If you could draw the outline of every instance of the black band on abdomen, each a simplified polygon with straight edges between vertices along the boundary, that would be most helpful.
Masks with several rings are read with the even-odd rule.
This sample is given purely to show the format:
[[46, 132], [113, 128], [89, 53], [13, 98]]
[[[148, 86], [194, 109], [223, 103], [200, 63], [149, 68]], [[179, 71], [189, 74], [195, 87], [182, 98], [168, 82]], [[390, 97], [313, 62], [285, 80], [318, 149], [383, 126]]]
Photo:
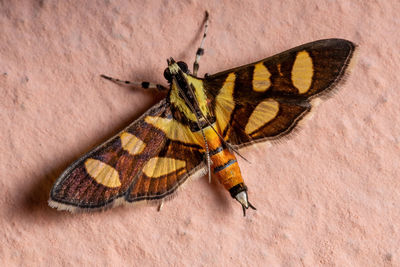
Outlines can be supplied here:
[[230, 189], [229, 190], [230, 193], [233, 198], [235, 198], [237, 194], [238, 194], [243, 191], [247, 191], [247, 186], [243, 183], [241, 183], [236, 185]]
[[230, 160], [224, 164], [216, 167], [214, 169], [214, 173], [216, 173], [222, 170], [235, 163], [236, 162], [238, 162], [234, 159]]
[[210, 151], [209, 154], [211, 156], [215, 155], [223, 151], [223, 147], [221, 146], [220, 146], [214, 150]]

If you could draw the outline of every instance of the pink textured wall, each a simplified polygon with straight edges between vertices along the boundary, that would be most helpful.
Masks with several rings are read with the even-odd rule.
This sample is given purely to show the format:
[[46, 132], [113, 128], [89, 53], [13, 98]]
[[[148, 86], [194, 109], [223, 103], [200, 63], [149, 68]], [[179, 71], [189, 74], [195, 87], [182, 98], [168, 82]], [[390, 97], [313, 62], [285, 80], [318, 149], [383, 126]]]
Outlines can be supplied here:
[[[0, 147], [0, 260], [3, 265], [142, 265], [242, 265], [297, 266], [336, 265], [381, 266], [400, 265], [400, 172], [398, 168], [400, 160], [400, 69], [400, 5], [399, 1], [274, 1], [150, 1], [144, 4], [138, 1], [4, 1], [0, 2], [0, 136], [2, 143]], [[264, 145], [244, 149], [242, 153], [252, 164], [239, 159], [252, 203], [259, 209], [243, 218], [240, 206], [215, 181], [209, 185], [206, 177], [187, 184], [174, 199], [166, 203], [160, 213], [154, 206], [120, 207], [105, 212], [74, 214], [59, 212], [47, 206], [49, 190], [58, 175], [74, 160], [121, 129], [158, 101], [163, 95], [120, 87], [99, 78], [101, 73], [132, 80], [147, 80], [165, 83], [162, 74], [169, 56], [192, 63], [201, 37], [201, 24], [206, 8], [210, 13], [210, 27], [200, 68], [200, 76], [254, 61], [310, 41], [332, 37], [346, 38], [359, 44], [359, 59], [346, 83], [335, 96], [319, 106], [314, 117], [291, 138], [271, 147]]]

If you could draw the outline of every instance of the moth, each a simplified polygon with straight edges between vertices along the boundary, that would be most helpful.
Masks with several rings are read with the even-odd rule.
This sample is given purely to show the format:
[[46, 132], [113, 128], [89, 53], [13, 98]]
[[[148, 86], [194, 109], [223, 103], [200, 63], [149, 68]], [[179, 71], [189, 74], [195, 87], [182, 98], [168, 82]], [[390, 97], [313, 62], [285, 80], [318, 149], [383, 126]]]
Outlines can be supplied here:
[[123, 81], [103, 75], [102, 77], [117, 83], [131, 85], [144, 88], [153, 88], [167, 92], [166, 97], [130, 125], [113, 137], [76, 161], [64, 171], [55, 183], [50, 194], [49, 205], [58, 209], [72, 211], [101, 209], [123, 203], [132, 203], [141, 201], [162, 200], [170, 196], [189, 178], [207, 173], [210, 180], [212, 174], [242, 206], [244, 216], [248, 208], [255, 209], [248, 199], [247, 189], [237, 161], [238, 149], [263, 141], [278, 139], [290, 133], [312, 108], [312, 99], [326, 96], [343, 78], [356, 49], [355, 43], [341, 39], [325, 39], [305, 44], [257, 62], [203, 77], [197, 77], [200, 56], [204, 53], [203, 44], [206, 36], [208, 24], [208, 13], [206, 13], [203, 38], [197, 51], [192, 75], [186, 63], [171, 58], [167, 60], [168, 65], [164, 72], [169, 87], [147, 82], [135, 82]]

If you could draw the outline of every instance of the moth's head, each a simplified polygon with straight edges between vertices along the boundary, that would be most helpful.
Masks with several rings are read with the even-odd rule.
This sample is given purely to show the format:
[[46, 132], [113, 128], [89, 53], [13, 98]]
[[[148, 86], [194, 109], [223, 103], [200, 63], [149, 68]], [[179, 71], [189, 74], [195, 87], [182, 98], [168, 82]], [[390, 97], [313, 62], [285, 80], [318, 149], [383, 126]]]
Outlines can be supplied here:
[[174, 76], [177, 76], [190, 73], [189, 72], [188, 67], [186, 63], [182, 61], [174, 62], [176, 61], [172, 58], [168, 59], [167, 60], [168, 66], [165, 70], [164, 72], [164, 76], [169, 83], [171, 83]]

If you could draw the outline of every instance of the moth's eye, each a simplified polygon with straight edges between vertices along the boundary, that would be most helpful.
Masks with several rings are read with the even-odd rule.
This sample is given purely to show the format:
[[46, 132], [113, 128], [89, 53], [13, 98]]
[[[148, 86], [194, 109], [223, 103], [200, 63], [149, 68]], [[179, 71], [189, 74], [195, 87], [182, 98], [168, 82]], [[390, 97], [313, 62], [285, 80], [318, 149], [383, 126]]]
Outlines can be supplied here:
[[164, 75], [165, 79], [169, 82], [173, 81], [172, 80], [172, 78], [169, 68], [166, 68], [163, 75]]
[[188, 67], [186, 63], [182, 61], [181, 61], [177, 62], [177, 63], [180, 68], [184, 73], [188, 73]]

